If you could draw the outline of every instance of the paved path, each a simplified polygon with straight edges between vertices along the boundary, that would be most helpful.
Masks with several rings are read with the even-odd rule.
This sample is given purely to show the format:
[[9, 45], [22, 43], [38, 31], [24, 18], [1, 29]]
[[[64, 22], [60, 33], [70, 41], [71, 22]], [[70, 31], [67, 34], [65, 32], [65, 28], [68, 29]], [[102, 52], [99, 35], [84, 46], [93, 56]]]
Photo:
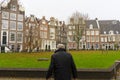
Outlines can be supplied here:
[[[45, 80], [47, 79], [39, 78], [0, 78], [0, 80]], [[49, 79], [52, 80], [54, 79]]]

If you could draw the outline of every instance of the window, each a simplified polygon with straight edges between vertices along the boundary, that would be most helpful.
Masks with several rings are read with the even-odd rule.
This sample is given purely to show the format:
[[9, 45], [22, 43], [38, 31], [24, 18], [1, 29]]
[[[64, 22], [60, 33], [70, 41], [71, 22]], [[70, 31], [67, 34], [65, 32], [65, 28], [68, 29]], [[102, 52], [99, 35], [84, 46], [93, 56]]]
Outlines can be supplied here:
[[72, 35], [70, 38], [69, 36], [69, 40], [70, 42], [74, 41], [74, 39]]
[[102, 36], [101, 41], [102, 42], [104, 42], [104, 38]]
[[73, 29], [75, 29], [75, 26], [73, 26]]
[[105, 42], [107, 42], [107, 37], [105, 37]]
[[109, 34], [112, 35], [114, 34], [114, 31], [110, 30], [112, 31], [109, 31]]
[[109, 42], [113, 41], [113, 37], [112, 36], [108, 36], [108, 41], [111, 41]]
[[19, 22], [18, 21], [18, 26], [17, 30], [23, 30], [23, 23]]
[[90, 37], [89, 36], [86, 38], [88, 43], [89, 41], [90, 43]]
[[47, 32], [44, 32], [44, 38], [47, 38]]
[[22, 42], [22, 40], [23, 36], [21, 32], [17, 33], [17, 40], [18, 42]]
[[117, 21], [115, 20], [111, 22], [113, 23], [111, 24], [117, 24]]
[[20, 15], [19, 13], [18, 17], [18, 21], [23, 21], [23, 15]]
[[115, 36], [113, 36], [113, 41], [115, 41]]
[[51, 33], [55, 33], [55, 28], [50, 28], [50, 33], [53, 32]]
[[86, 35], [90, 35], [90, 31], [86, 31]]
[[75, 29], [75, 26], [69, 26], [70, 31], [71, 29]]
[[90, 43], [87, 43], [87, 47], [89, 50], [90, 46]]
[[6, 44], [7, 42], [7, 33], [5, 32], [3, 32], [2, 40], [2, 44]]
[[17, 9], [16, 5], [11, 4], [10, 7], [12, 11], [16, 11]]
[[69, 30], [68, 35], [72, 35], [72, 31], [70, 31]]
[[117, 32], [116, 30], [116, 34], [119, 34], [118, 30]]
[[55, 29], [54, 28], [50, 28], [50, 37], [51, 39], [55, 39]]
[[99, 31], [95, 31], [95, 34], [98, 35], [99, 35]]
[[99, 42], [99, 37], [97, 35], [96, 40], [96, 42]]
[[16, 22], [14, 21], [10, 21], [10, 30], [16, 30]]
[[10, 41], [15, 41], [16, 33], [15, 32], [11, 32], [10, 35]]
[[106, 31], [104, 31], [104, 34], [106, 34]]
[[3, 11], [2, 14], [2, 18], [7, 19], [9, 19], [9, 12], [7, 12]]
[[6, 20], [2, 20], [2, 29], [8, 29], [8, 21]]
[[95, 42], [94, 36], [91, 37], [91, 42]]
[[16, 20], [16, 14], [14, 13], [10, 13], [10, 19], [12, 20]]
[[29, 21], [34, 22], [34, 17], [31, 17], [31, 20]]
[[91, 23], [89, 26], [89, 29], [93, 29], [93, 25]]
[[94, 31], [91, 31], [91, 35], [94, 35]]

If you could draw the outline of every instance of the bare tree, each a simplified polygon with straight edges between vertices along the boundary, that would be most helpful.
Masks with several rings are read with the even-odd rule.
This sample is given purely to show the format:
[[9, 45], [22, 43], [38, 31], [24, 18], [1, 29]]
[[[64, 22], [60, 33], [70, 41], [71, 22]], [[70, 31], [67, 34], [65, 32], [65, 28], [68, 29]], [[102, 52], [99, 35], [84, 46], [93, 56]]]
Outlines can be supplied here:
[[88, 14], [86, 13], [81, 13], [77, 11], [73, 13], [71, 17], [72, 18], [76, 19], [78, 21], [79, 18], [83, 18], [85, 20], [89, 20], [90, 19]]
[[70, 25], [75, 26], [75, 30], [73, 35], [76, 43], [77, 45], [77, 50], [79, 50], [80, 42], [80, 41], [82, 38], [83, 33], [85, 30], [85, 20], [89, 19], [88, 14], [83, 14], [77, 11], [75, 13], [74, 12], [70, 18]]

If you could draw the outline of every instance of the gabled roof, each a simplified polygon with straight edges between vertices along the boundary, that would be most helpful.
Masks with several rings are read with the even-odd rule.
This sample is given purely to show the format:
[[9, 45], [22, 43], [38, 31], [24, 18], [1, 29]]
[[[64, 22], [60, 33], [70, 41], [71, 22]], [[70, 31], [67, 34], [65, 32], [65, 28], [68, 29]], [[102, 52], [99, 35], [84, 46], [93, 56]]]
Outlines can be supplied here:
[[25, 23], [27, 23], [31, 22], [31, 18], [33, 18], [35, 23], [38, 24], [38, 20], [37, 17], [33, 16], [35, 15], [30, 15], [30, 17], [26, 17], [25, 19]]
[[119, 32], [120, 35], [120, 22], [117, 20], [99, 20], [100, 30], [100, 34], [104, 34], [105, 31], [107, 35], [108, 33], [109, 35], [109, 31], [113, 31], [115, 35], [116, 34], [118, 34], [115, 32]]
[[39, 18], [39, 24], [41, 25], [43, 21], [47, 23], [44, 24], [48, 24], [49, 21], [45, 18], [45, 17], [44, 15], [40, 20]]

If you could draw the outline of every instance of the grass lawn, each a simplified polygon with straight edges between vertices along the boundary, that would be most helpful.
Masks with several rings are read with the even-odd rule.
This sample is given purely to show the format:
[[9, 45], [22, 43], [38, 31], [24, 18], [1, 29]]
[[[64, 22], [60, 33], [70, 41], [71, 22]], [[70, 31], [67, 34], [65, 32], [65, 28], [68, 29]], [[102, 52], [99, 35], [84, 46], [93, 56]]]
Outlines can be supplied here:
[[[0, 68], [48, 68], [50, 61], [50, 58], [53, 53], [51, 52], [41, 52], [39, 53], [1, 53], [0, 56]], [[73, 56], [74, 60], [77, 67], [78, 68], [101, 68], [99, 69], [104, 68], [108, 68], [112, 66], [113, 65], [115, 61], [120, 59], [120, 51], [103, 51], [105, 52], [99, 51], [72, 51], [70, 52]], [[48, 58], [49, 60], [47, 61], [38, 61], [39, 58]]]

